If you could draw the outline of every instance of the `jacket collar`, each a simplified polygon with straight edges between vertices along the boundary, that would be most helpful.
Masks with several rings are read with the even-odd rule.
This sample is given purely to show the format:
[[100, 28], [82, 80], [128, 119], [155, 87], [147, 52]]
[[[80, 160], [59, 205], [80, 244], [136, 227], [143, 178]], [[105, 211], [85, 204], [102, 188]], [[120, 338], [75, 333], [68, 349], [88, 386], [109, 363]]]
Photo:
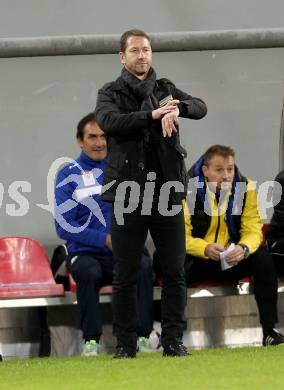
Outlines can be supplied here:
[[103, 169], [103, 168], [105, 164], [106, 159], [105, 159], [98, 161], [97, 161], [93, 159], [88, 156], [82, 151], [78, 159], [77, 160], [80, 164], [80, 162], [90, 167], [94, 168], [94, 167]]

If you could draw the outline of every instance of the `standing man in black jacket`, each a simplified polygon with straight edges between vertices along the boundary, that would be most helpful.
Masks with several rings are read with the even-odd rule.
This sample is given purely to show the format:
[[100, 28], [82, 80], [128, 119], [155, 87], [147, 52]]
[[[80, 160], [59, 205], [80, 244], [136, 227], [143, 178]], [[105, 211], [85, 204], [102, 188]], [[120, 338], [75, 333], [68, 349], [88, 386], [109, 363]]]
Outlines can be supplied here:
[[186, 192], [186, 172], [184, 162], [186, 152], [180, 145], [178, 128], [180, 116], [185, 118], [200, 119], [206, 115], [207, 109], [204, 102], [176, 88], [174, 84], [166, 79], [156, 79], [156, 74], [152, 66], [152, 51], [150, 38], [143, 30], [130, 30], [121, 35], [119, 58], [123, 66], [121, 76], [115, 81], [107, 84], [99, 91], [95, 114], [99, 125], [107, 134], [109, 155], [105, 175], [105, 184], [109, 184], [103, 195], [104, 199], [115, 203], [111, 226], [114, 259], [113, 306], [114, 328], [117, 340], [116, 358], [136, 357], [136, 282], [143, 248], [149, 229], [159, 255], [162, 260], [163, 287], [162, 298], [162, 344], [165, 356], [185, 356], [189, 354], [181, 342], [184, 324], [184, 310], [186, 302], [186, 291], [184, 271], [185, 245], [184, 219], [181, 204]]

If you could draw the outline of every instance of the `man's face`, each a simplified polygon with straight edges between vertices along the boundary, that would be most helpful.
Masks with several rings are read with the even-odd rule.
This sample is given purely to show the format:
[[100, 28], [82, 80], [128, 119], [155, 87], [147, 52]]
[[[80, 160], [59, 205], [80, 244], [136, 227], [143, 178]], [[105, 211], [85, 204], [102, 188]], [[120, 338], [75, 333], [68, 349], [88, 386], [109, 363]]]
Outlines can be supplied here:
[[84, 128], [83, 140], [77, 139], [79, 145], [84, 153], [89, 157], [94, 160], [99, 161], [105, 158], [107, 154], [107, 145], [105, 135], [104, 133], [96, 123], [97, 122], [89, 122]]
[[235, 167], [235, 161], [232, 156], [224, 157], [220, 155], [215, 155], [209, 161], [208, 165], [203, 165], [202, 168], [203, 173], [206, 178], [208, 182], [217, 183], [217, 189], [230, 190], [231, 188], [231, 184], [233, 181], [235, 170], [234, 165]]
[[143, 37], [135, 36], [130, 36], [127, 40], [127, 44], [125, 52], [120, 52], [119, 54], [121, 63], [124, 65], [127, 70], [141, 80], [146, 78], [149, 70], [152, 64], [152, 51], [150, 43], [147, 38]]

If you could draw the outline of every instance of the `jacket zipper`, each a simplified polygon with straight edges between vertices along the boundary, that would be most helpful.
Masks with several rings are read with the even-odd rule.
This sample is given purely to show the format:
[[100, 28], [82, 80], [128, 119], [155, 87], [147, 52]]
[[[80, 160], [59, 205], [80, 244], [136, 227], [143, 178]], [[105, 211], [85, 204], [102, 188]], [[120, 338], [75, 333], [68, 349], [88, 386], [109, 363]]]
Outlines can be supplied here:
[[218, 213], [218, 220], [217, 227], [215, 235], [215, 239], [214, 242], [217, 243], [218, 236], [220, 227], [220, 207], [219, 203], [220, 199], [218, 199], [217, 207]]
[[219, 209], [218, 212], [218, 220], [217, 227], [215, 235], [215, 239], [214, 242], [217, 243], [218, 236], [220, 227], [220, 220]]

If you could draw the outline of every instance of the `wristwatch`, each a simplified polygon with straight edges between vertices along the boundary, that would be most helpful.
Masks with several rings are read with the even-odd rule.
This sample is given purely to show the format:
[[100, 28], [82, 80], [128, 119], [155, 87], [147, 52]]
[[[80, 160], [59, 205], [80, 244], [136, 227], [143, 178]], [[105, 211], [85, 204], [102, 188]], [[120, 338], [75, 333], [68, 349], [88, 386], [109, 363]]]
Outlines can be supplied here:
[[243, 248], [244, 254], [244, 259], [249, 258], [247, 257], [251, 254], [250, 253], [248, 246], [244, 244], [238, 244]]

